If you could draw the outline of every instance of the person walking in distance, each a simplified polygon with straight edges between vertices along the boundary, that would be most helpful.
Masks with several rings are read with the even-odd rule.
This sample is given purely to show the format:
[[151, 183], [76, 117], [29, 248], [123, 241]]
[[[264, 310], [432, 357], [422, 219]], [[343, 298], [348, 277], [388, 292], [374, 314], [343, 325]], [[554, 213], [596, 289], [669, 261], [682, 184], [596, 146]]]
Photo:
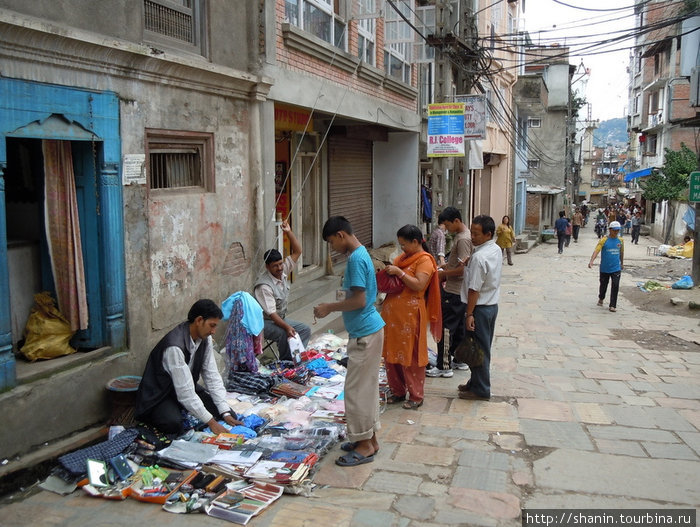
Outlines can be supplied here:
[[631, 219], [631, 239], [633, 244], [638, 244], [642, 222], [641, 211], [637, 210], [634, 214]]
[[510, 218], [507, 214], [502, 219], [502, 223], [496, 228], [496, 243], [502, 250], [506, 256], [508, 265], [513, 265], [512, 258], [513, 246], [516, 241], [514, 231], [511, 225]]
[[559, 211], [559, 218], [555, 222], [555, 226], [554, 226], [558, 241], [558, 253], [562, 255], [564, 246], [566, 239], [566, 232], [569, 224], [568, 219], [565, 218], [565, 211]]
[[584, 221], [584, 217], [580, 209], [576, 208], [575, 212], [572, 219], [572, 232], [573, 238], [575, 243], [577, 243], [580, 229], [582, 226]]
[[624, 256], [624, 242], [619, 236], [621, 225], [618, 221], [612, 221], [609, 226], [609, 235], [599, 240], [589, 262], [588, 267], [592, 268], [594, 262], [599, 253], [601, 254], [600, 273], [599, 281], [600, 281], [598, 300], [598, 305], [602, 306], [604, 301], [609, 283], [611, 283], [609, 310], [615, 313], [621, 273], [623, 268]]

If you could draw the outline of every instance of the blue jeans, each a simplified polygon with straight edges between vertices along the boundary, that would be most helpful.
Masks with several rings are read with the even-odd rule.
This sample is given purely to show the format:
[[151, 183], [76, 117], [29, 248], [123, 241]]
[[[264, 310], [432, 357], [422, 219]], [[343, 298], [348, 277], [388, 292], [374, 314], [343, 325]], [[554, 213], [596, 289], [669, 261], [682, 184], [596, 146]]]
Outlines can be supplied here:
[[498, 312], [498, 304], [492, 305], [477, 305], [474, 310], [475, 337], [484, 354], [484, 360], [481, 366], [470, 368], [471, 373], [471, 377], [467, 384], [467, 389], [473, 393], [480, 397], [490, 397], [490, 370], [491, 346], [495, 330], [495, 325]]

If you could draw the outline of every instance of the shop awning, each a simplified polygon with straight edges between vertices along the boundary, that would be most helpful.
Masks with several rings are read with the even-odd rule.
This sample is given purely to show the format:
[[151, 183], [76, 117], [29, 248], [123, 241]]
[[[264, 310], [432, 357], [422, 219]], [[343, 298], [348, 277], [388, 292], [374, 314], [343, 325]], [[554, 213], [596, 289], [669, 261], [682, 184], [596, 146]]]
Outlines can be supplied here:
[[624, 181], [626, 182], [630, 181], [639, 177], [649, 176], [654, 168], [647, 168], [645, 169], [644, 169], [629, 173], [624, 176]]

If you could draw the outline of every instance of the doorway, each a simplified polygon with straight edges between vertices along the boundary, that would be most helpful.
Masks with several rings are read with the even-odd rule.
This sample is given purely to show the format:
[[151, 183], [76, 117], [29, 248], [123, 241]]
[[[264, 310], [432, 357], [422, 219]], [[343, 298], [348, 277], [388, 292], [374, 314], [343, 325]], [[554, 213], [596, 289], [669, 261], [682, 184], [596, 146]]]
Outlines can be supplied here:
[[[18, 346], [33, 303], [34, 294], [48, 290], [56, 300], [56, 290], [47, 240], [46, 223], [58, 220], [46, 216], [44, 202], [45, 176], [41, 139], [7, 137], [6, 141], [7, 155], [7, 166], [5, 172], [6, 191], [5, 196], [8, 264], [11, 302], [12, 344]], [[78, 212], [88, 309], [88, 328], [76, 333], [71, 341], [72, 346], [80, 350], [92, 350], [104, 344], [104, 334], [101, 313], [101, 268], [100, 264], [98, 222], [99, 207], [97, 195], [95, 153], [98, 147], [97, 143], [73, 140], [70, 144], [73, 164]]]
[[316, 134], [307, 134], [303, 135], [297, 134], [297, 140], [301, 142], [295, 163], [292, 188], [293, 192], [293, 201], [292, 222], [295, 232], [302, 246], [302, 255], [299, 261], [299, 269], [301, 273], [319, 268], [321, 264], [322, 243], [321, 236], [321, 177], [317, 152], [318, 138]]

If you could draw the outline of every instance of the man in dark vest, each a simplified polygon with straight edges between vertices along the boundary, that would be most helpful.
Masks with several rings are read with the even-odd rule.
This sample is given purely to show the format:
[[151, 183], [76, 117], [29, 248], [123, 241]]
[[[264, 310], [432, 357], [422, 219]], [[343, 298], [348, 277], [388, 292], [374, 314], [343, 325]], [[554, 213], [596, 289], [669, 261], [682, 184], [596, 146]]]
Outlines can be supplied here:
[[[194, 303], [189, 312], [187, 321], [181, 323], [164, 336], [152, 351], [147, 362], [137, 394], [135, 418], [153, 426], [163, 433], [181, 435], [184, 431], [182, 409], [208, 425], [214, 434], [228, 432], [217, 420], [223, 420], [230, 425], [242, 424], [225, 400], [226, 390], [216, 365], [211, 337], [224, 315], [218, 305], [211, 300], [201, 299]], [[207, 390], [197, 383], [201, 377]]]
[[286, 318], [288, 305], [289, 287], [287, 277], [292, 271], [302, 253], [301, 245], [287, 222], [282, 222], [281, 227], [282, 231], [287, 234], [290, 244], [291, 253], [285, 260], [277, 249], [270, 249], [263, 254], [266, 269], [254, 284], [254, 296], [263, 309], [264, 315], [264, 338], [276, 342], [280, 360], [292, 360], [288, 339], [298, 334], [305, 347], [311, 335], [311, 331], [308, 325]]

